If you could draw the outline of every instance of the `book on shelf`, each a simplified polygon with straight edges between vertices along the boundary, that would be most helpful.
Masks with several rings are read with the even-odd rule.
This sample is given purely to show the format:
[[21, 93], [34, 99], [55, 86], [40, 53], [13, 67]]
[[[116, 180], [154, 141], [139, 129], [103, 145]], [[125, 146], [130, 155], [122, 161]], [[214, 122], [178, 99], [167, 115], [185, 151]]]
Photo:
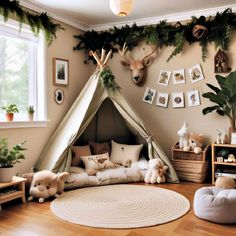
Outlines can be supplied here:
[[17, 187], [15, 186], [11, 186], [7, 187], [0, 189], [0, 196], [11, 193], [18, 191]]

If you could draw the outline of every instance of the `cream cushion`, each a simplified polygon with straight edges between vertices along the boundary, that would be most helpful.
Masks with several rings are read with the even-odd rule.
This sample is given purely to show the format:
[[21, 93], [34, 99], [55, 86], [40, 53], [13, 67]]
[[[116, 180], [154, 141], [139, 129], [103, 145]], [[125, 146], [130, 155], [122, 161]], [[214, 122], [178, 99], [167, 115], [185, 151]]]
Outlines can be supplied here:
[[90, 146], [88, 145], [84, 145], [86, 146], [72, 146], [72, 152], [74, 155], [72, 159], [71, 166], [79, 166], [81, 163], [81, 156], [86, 156], [91, 155]]
[[236, 223], [236, 189], [225, 189], [213, 187], [204, 187], [197, 190], [194, 197], [194, 211], [196, 216], [202, 219], [203, 219], [217, 223], [229, 224], [233, 224]]
[[116, 166], [110, 161], [109, 156], [109, 154], [108, 153], [104, 153], [104, 154], [93, 155], [87, 156], [82, 156], [81, 159], [85, 166], [86, 171], [88, 175], [94, 175], [100, 170], [108, 168], [113, 168]]
[[112, 140], [111, 145], [111, 154], [110, 158], [113, 163], [121, 164], [122, 165], [127, 165], [129, 162], [130, 164], [138, 161], [139, 159], [140, 152], [143, 146], [143, 144], [137, 145], [131, 145], [121, 144], [117, 143]]

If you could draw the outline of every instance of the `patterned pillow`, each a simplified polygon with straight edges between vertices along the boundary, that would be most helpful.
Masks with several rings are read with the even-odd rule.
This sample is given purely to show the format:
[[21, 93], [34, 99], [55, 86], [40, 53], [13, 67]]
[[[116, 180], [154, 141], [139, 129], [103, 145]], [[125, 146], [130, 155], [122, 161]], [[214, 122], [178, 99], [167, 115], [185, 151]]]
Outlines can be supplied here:
[[143, 146], [143, 144], [137, 145], [131, 145], [121, 144], [117, 143], [112, 140], [111, 156], [110, 157], [111, 161], [114, 163], [120, 164], [124, 166], [130, 166], [132, 162], [133, 163], [138, 161], [141, 150]]
[[91, 149], [92, 155], [102, 154], [106, 153], [110, 153], [110, 147], [109, 143], [106, 142], [102, 143], [98, 143], [91, 141], [89, 143]]
[[81, 163], [81, 156], [86, 156], [91, 155], [91, 153], [89, 145], [84, 145], [86, 146], [72, 146], [72, 152], [74, 155], [72, 158], [71, 166], [79, 166]]
[[86, 171], [88, 175], [96, 175], [96, 173], [100, 170], [108, 168], [113, 168], [117, 166], [111, 162], [109, 158], [109, 154], [107, 153], [103, 153], [105, 154], [94, 155], [86, 156], [82, 156], [81, 159], [85, 166]]

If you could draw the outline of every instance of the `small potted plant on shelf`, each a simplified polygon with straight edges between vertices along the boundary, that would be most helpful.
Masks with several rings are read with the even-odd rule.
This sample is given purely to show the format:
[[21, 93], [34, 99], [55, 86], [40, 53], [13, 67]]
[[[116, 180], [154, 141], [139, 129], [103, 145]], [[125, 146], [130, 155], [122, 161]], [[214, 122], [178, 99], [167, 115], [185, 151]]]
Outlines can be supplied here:
[[21, 152], [27, 149], [22, 146], [27, 142], [25, 141], [23, 142], [15, 145], [11, 148], [8, 147], [8, 142], [6, 138], [1, 138], [0, 141], [0, 182], [11, 182], [12, 180], [12, 178], [15, 174], [15, 170], [14, 165], [21, 162], [22, 159], [25, 159], [25, 155]]
[[7, 106], [3, 106], [2, 109], [5, 110], [6, 114], [5, 114], [7, 121], [13, 121], [14, 117], [14, 113], [18, 113], [19, 111], [16, 105], [17, 104], [11, 104]]
[[29, 105], [27, 108], [28, 114], [28, 118], [31, 122], [34, 118], [34, 112], [35, 114], [34, 106], [33, 105]]
[[203, 92], [202, 96], [208, 99], [212, 102], [216, 104], [215, 105], [207, 107], [202, 110], [203, 115], [205, 115], [214, 111], [216, 111], [219, 115], [228, 117], [230, 122], [229, 135], [230, 138], [232, 132], [236, 130], [236, 70], [225, 77], [218, 75], [216, 75], [216, 79], [219, 85], [219, 87], [217, 87], [211, 84], [207, 84], [207, 86], [213, 91], [204, 93]]

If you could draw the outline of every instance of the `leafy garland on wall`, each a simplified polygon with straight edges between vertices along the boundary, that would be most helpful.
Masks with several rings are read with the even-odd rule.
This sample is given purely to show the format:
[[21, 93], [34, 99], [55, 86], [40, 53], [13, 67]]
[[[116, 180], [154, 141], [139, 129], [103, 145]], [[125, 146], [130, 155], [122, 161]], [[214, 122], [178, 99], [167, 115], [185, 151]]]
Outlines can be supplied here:
[[108, 30], [99, 32], [92, 30], [79, 35], [73, 36], [79, 40], [79, 42], [74, 48], [74, 50], [80, 50], [84, 49], [86, 51], [87, 57], [83, 63], [87, 63], [94, 58], [87, 53], [89, 50], [100, 51], [102, 47], [107, 50], [112, 50], [113, 52], [117, 52], [119, 47], [122, 47], [126, 41], [129, 50], [137, 46], [139, 42], [145, 40], [146, 43], [155, 45], [160, 49], [165, 46], [174, 46], [175, 48], [167, 60], [168, 61], [181, 52], [186, 41], [190, 44], [197, 42], [199, 43], [202, 49], [202, 58], [204, 62], [207, 57], [208, 51], [208, 44], [213, 42], [216, 47], [221, 47], [224, 51], [229, 48], [232, 33], [236, 28], [236, 16], [229, 8], [221, 13], [217, 12], [216, 16], [207, 18], [203, 16], [198, 17], [192, 17], [192, 21], [184, 25], [179, 22], [173, 25], [163, 21], [156, 25], [142, 26], [137, 26], [135, 23], [132, 27], [126, 25], [120, 28], [115, 27]]
[[47, 13], [44, 12], [40, 14], [31, 14], [29, 11], [25, 10], [20, 6], [19, 1], [15, 0], [11, 1], [12, 0], [0, 0], [0, 14], [3, 15], [5, 23], [8, 20], [10, 15], [13, 14], [13, 16], [17, 18], [17, 19], [20, 23], [20, 29], [23, 23], [30, 25], [32, 32], [36, 35], [38, 35], [40, 30], [44, 30], [46, 39], [49, 44], [56, 38], [56, 32], [63, 29], [60, 24], [56, 24], [52, 22], [51, 18], [49, 17]]

